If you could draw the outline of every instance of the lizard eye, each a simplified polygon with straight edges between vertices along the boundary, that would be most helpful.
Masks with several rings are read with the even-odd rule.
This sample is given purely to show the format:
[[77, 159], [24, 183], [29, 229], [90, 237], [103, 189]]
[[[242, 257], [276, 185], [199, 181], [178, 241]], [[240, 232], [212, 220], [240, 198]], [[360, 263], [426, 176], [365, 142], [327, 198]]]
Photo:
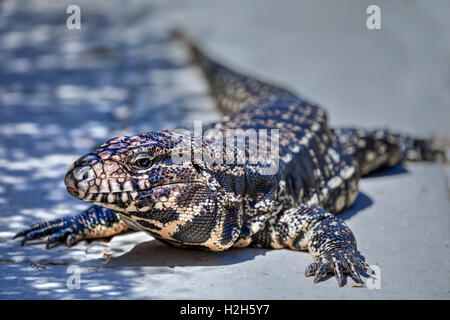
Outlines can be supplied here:
[[135, 156], [134, 157], [131, 164], [133, 168], [138, 170], [145, 169], [149, 168], [151, 166], [152, 162], [152, 160], [149, 154], [145, 153], [140, 153]]

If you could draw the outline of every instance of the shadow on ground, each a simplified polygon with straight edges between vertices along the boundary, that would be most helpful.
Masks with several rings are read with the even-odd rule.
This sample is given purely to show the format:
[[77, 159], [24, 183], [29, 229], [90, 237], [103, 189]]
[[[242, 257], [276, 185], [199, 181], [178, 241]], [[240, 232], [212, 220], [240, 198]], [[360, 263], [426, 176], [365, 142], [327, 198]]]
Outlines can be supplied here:
[[166, 245], [157, 240], [150, 241], [138, 244], [130, 251], [116, 258], [109, 259], [103, 266], [107, 268], [126, 267], [159, 266], [177, 267], [196, 266], [215, 266], [230, 265], [252, 260], [257, 256], [264, 255], [269, 249], [252, 248], [238, 249], [232, 249], [221, 252], [212, 252], [177, 248]]
[[381, 177], [394, 176], [408, 173], [408, 170], [404, 167], [403, 163], [399, 163], [395, 165], [394, 166], [381, 169], [367, 175], [362, 178], [364, 179], [379, 178]]

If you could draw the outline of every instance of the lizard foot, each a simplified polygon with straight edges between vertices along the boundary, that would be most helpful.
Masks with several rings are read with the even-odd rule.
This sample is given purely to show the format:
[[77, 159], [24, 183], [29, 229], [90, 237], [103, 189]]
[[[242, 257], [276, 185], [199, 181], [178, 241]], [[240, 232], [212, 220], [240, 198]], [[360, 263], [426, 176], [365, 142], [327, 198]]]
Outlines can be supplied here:
[[45, 222], [36, 223], [27, 228], [22, 230], [15, 235], [13, 239], [23, 237], [21, 244], [23, 246], [29, 241], [46, 237], [46, 249], [53, 247], [60, 243], [65, 241], [67, 247], [70, 247], [77, 242], [81, 240], [106, 237], [118, 234], [128, 229], [117, 213], [111, 210], [98, 206], [92, 206], [85, 211], [77, 215], [66, 217]]
[[311, 276], [315, 275], [314, 280], [315, 283], [319, 282], [328, 273], [334, 273], [336, 280], [341, 288], [343, 285], [344, 272], [350, 274], [351, 278], [355, 281], [358, 286], [364, 286], [364, 283], [361, 279], [357, 269], [367, 273], [370, 269], [369, 265], [360, 258], [353, 249], [335, 249], [320, 256], [317, 262], [312, 263], [305, 269], [305, 276]]
[[15, 235], [14, 238], [23, 237], [21, 244], [23, 247], [28, 241], [45, 237], [47, 237], [46, 244], [46, 250], [65, 240], [68, 248], [76, 242], [80, 240], [84, 237], [80, 223], [75, 220], [76, 216], [73, 217], [67, 217], [50, 221], [36, 223], [27, 228], [22, 230]]

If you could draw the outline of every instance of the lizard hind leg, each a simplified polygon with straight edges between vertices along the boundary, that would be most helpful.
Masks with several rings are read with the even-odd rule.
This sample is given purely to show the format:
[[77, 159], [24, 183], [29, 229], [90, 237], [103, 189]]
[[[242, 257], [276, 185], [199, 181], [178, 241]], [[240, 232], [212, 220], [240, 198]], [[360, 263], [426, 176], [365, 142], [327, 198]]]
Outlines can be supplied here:
[[445, 159], [445, 152], [434, 146], [432, 139], [420, 139], [400, 134], [387, 130], [367, 130], [348, 128], [340, 128], [333, 130], [341, 144], [345, 153], [355, 157], [359, 164], [359, 168], [361, 175], [366, 175], [381, 168], [393, 166], [404, 160], [415, 161], [435, 161], [439, 159]]

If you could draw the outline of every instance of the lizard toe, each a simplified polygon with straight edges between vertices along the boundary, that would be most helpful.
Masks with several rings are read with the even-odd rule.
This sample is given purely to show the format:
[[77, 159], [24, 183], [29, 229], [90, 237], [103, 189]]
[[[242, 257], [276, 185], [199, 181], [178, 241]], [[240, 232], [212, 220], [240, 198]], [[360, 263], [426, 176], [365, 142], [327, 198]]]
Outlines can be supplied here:
[[305, 275], [306, 277], [313, 276], [316, 272], [320, 266], [320, 264], [315, 262], [314, 262], [307, 266], [307, 268], [305, 270]]
[[344, 285], [344, 274], [347, 273], [359, 287], [365, 285], [360, 276], [359, 271], [365, 272], [370, 270], [369, 266], [354, 252], [343, 249], [336, 249], [321, 256], [318, 261], [311, 264], [306, 268], [305, 275], [308, 276], [315, 275], [314, 280], [315, 283], [320, 281], [328, 273], [334, 273], [336, 279], [340, 288]]
[[19, 237], [23, 237], [21, 244], [23, 246], [29, 241], [46, 237], [63, 228], [68, 224], [62, 219], [57, 219], [57, 220], [45, 222], [36, 223], [32, 225], [28, 228], [24, 229], [15, 235], [14, 238], [15, 239]]
[[68, 227], [70, 228], [65, 228], [57, 231], [49, 236], [46, 243], [46, 249], [49, 249], [59, 244], [60, 244], [66, 240], [69, 235], [73, 232], [72, 228]]

